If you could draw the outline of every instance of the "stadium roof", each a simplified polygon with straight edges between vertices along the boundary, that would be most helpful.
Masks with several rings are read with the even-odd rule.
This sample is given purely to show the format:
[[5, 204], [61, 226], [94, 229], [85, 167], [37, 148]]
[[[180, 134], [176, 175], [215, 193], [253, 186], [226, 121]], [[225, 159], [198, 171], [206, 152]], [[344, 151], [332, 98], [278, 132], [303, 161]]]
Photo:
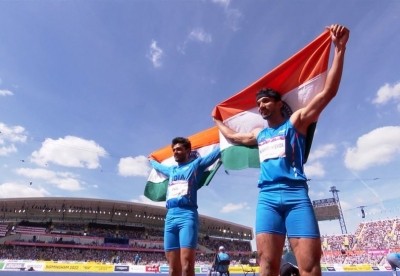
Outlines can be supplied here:
[[[164, 220], [166, 213], [166, 208], [147, 204], [100, 199], [84, 198], [48, 197], [40, 197], [36, 198], [6, 198], [0, 199], [0, 221], [7, 222], [16, 222], [24, 220], [39, 222], [46, 222], [87, 223], [92, 222], [97, 223], [140, 226], [159, 228], [164, 228]], [[220, 237], [249, 240], [253, 239], [253, 232], [251, 227], [245, 226], [214, 218], [201, 215], [199, 216], [200, 226], [200, 234]]]

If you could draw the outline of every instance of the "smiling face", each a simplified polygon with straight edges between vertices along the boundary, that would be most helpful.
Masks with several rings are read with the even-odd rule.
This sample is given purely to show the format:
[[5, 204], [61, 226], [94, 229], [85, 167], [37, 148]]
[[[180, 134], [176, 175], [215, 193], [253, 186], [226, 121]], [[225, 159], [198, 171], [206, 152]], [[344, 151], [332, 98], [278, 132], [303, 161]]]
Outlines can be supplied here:
[[183, 163], [188, 161], [189, 159], [189, 155], [191, 151], [191, 149], [184, 146], [184, 144], [178, 143], [174, 145], [173, 144], [172, 149], [175, 161], [178, 163]]
[[263, 97], [259, 99], [258, 99], [257, 103], [258, 107], [258, 110], [263, 119], [268, 120], [277, 116], [281, 114], [282, 102], [275, 99], [271, 97]]

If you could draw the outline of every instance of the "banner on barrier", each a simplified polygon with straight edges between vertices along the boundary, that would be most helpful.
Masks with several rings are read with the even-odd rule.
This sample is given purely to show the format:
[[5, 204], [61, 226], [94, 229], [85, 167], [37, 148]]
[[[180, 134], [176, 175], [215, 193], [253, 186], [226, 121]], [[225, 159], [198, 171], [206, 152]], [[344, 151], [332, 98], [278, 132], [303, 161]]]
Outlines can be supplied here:
[[159, 266], [157, 265], [146, 265], [145, 270], [145, 272], [159, 272]]
[[343, 270], [346, 271], [373, 271], [373, 270], [371, 266], [372, 265], [343, 265]]
[[95, 264], [85, 263], [86, 264], [79, 263], [48, 263], [46, 262], [44, 267], [44, 271], [48, 271], [57, 272], [55, 271], [64, 272], [114, 272], [114, 265], [108, 264]]

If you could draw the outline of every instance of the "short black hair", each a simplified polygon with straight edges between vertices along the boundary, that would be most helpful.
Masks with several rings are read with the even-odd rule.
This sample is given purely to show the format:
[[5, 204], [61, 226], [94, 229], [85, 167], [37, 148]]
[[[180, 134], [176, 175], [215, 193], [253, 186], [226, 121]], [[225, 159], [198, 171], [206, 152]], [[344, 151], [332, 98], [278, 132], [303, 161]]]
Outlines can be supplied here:
[[281, 95], [275, 90], [271, 88], [263, 88], [257, 92], [256, 97], [256, 101], [264, 97], [268, 97], [272, 98], [276, 101], [281, 101]]
[[174, 137], [172, 141], [172, 145], [171, 145], [172, 147], [177, 144], [181, 144], [185, 147], [184, 148], [191, 150], [191, 143], [189, 139], [184, 137]]

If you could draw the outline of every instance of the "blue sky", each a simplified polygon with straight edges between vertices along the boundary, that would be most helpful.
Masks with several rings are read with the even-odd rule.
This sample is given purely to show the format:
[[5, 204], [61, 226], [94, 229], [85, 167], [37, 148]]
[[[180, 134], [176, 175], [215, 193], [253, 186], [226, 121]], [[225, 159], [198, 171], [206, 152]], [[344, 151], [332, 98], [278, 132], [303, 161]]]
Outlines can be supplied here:
[[[310, 180], [310, 195], [313, 200], [331, 197], [330, 186], [337, 186], [348, 232], [352, 233], [362, 220], [359, 206], [365, 206], [366, 221], [398, 216], [400, 212], [400, 196], [397, 191], [400, 180], [400, 2], [361, 0], [318, 1], [212, 0], [50, 1], [0, 1], [0, 198], [57, 196], [102, 198], [126, 201], [146, 202], [143, 191], [149, 169], [146, 156], [155, 150], [168, 144], [174, 136], [188, 136], [213, 125], [210, 114], [215, 105], [243, 89], [295, 53], [322, 32], [325, 26], [335, 23], [345, 24], [351, 31], [346, 57], [344, 73], [339, 93], [320, 118], [306, 172]], [[199, 213], [253, 227], [257, 192], [257, 170], [218, 172], [210, 186], [199, 191]], [[339, 221], [320, 222], [321, 234], [341, 234]]]

